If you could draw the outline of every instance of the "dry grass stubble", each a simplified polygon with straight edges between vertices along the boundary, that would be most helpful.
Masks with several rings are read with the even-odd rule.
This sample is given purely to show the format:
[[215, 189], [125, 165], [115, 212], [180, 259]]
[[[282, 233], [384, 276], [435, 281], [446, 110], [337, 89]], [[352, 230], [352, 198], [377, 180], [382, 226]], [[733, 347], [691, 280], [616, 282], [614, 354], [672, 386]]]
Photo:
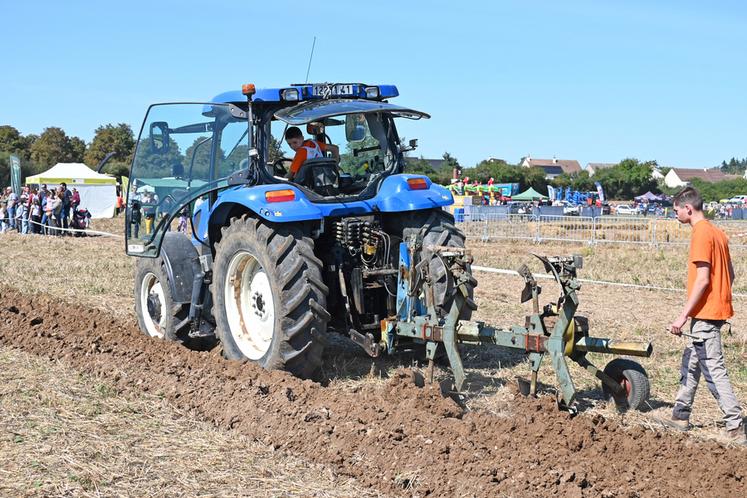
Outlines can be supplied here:
[[261, 497], [292, 496], [377, 496], [374, 492], [361, 489], [355, 481], [336, 476], [328, 469], [279, 452], [236, 434], [220, 430], [178, 411], [155, 396], [145, 394], [133, 400], [118, 394], [106, 384], [86, 378], [61, 365], [21, 352], [0, 348], [0, 496], [241, 496]]

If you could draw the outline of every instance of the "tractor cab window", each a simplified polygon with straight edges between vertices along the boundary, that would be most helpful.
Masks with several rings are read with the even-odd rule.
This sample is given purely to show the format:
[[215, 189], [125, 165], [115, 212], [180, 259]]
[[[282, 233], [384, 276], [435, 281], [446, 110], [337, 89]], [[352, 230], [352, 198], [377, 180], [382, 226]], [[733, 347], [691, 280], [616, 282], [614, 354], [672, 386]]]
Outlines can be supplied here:
[[[286, 179], [306, 187], [324, 197], [333, 197], [359, 194], [375, 182], [383, 173], [396, 171], [400, 154], [399, 140], [394, 125], [394, 118], [420, 119], [430, 117], [424, 113], [385, 102], [362, 100], [338, 99], [309, 100], [274, 112], [271, 128], [272, 144], [275, 148], [275, 156], [269, 153], [271, 173], [279, 179]], [[287, 131], [294, 128], [295, 136], [301, 134], [306, 142], [300, 157], [305, 160], [292, 161], [300, 152], [292, 150], [285, 140]]]
[[[302, 157], [314, 156], [312, 161], [304, 161], [312, 164], [317, 171], [300, 178], [298, 173], [310, 168], [301, 161], [300, 168], [292, 171], [293, 161], [297, 154], [290, 146], [285, 138], [291, 125], [279, 120], [273, 120], [271, 126], [271, 138], [268, 153], [268, 172], [277, 178], [301, 183], [323, 195], [337, 195], [354, 194], [366, 187], [371, 179], [386, 170], [395, 159], [380, 115], [359, 113], [339, 116], [329, 116], [317, 121], [293, 126], [301, 131], [306, 151], [302, 152]], [[319, 185], [319, 180], [329, 182], [325, 185]]]
[[139, 137], [131, 170], [127, 195], [127, 227], [126, 232], [128, 253], [140, 255], [155, 255], [165, 232], [171, 229], [175, 217], [184, 210], [192, 211], [196, 200], [206, 191], [226, 183], [225, 178], [246, 164], [242, 160], [247, 157], [247, 122], [232, 116], [228, 105], [210, 104], [159, 104], [150, 107]]

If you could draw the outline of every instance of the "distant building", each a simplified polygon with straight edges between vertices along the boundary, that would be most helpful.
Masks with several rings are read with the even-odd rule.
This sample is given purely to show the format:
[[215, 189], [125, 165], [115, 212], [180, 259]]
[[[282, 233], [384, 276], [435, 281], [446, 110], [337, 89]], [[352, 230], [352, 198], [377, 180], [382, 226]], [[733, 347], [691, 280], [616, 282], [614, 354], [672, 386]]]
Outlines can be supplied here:
[[588, 172], [589, 176], [592, 176], [600, 170], [605, 169], [611, 168], [618, 165], [616, 163], [587, 163], [586, 168], [587, 173]]
[[544, 170], [546, 179], [552, 179], [562, 174], [566, 174], [568, 175], [581, 172], [582, 170], [580, 165], [577, 160], [545, 159], [536, 159], [529, 156], [522, 159], [521, 166], [524, 167], [538, 167]]
[[722, 172], [719, 168], [703, 169], [695, 169], [671, 168], [664, 178], [664, 183], [671, 188], [682, 187], [690, 185], [691, 181], [696, 178], [706, 182], [712, 183], [740, 178], [740, 175], [729, 175]]
[[445, 161], [444, 159], [429, 159], [414, 157], [406, 157], [405, 160], [406, 164], [411, 164], [416, 163], [421, 161], [425, 161], [434, 171], [438, 172], [444, 167]]

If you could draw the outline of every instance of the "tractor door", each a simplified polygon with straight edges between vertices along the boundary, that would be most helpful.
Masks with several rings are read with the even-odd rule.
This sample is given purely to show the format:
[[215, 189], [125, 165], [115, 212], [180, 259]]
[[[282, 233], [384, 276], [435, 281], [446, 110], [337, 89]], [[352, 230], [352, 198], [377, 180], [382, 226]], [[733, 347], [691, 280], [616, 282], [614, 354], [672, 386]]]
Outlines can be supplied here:
[[229, 104], [159, 104], [150, 107], [141, 130], [131, 168], [127, 196], [126, 229], [127, 255], [154, 257], [158, 255], [165, 232], [177, 229], [179, 215], [184, 214], [191, 219], [198, 204], [210, 201], [208, 193], [224, 186], [229, 175], [248, 163], [247, 120]]

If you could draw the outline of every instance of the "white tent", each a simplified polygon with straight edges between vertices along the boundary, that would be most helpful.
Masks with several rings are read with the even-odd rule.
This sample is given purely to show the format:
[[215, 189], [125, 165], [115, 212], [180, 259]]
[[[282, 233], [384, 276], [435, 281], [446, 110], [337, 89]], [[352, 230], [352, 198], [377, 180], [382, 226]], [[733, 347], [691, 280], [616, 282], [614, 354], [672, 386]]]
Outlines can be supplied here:
[[80, 206], [88, 210], [94, 218], [113, 217], [116, 204], [116, 180], [113, 176], [97, 173], [84, 164], [80, 163], [58, 163], [45, 172], [26, 178], [26, 184], [46, 184], [51, 189], [56, 187], [63, 182], [67, 184], [68, 189], [76, 188], [80, 195], [81, 201]]

